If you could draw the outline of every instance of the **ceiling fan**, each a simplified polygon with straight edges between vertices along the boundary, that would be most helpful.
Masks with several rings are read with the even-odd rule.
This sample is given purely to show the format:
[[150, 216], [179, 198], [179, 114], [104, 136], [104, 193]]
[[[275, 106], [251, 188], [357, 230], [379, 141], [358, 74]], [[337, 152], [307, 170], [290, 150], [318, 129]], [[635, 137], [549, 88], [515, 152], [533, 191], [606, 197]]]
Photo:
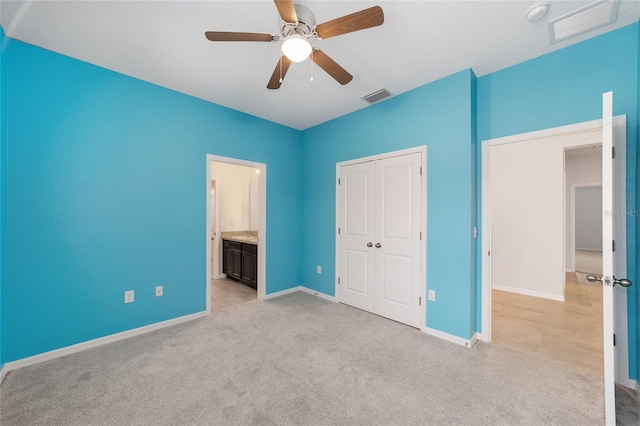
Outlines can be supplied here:
[[332, 37], [381, 25], [384, 21], [384, 14], [379, 5], [316, 25], [314, 14], [305, 6], [298, 4], [294, 4], [292, 0], [274, 0], [275, 4], [280, 16], [280, 28], [281, 36], [264, 33], [230, 32], [210, 31], [205, 32], [206, 38], [211, 41], [232, 41], [271, 42], [282, 41], [281, 49], [282, 53], [267, 85], [267, 89], [279, 89], [292, 61], [301, 62], [309, 58], [339, 83], [343, 86], [352, 80], [353, 76], [318, 48], [311, 45], [308, 39], [313, 38], [320, 40]]

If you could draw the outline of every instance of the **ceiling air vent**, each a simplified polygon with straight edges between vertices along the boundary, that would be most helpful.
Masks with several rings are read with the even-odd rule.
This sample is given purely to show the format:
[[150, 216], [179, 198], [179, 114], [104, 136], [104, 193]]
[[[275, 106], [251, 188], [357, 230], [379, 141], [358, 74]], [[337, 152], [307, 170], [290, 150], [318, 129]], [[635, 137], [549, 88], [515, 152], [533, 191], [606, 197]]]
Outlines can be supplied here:
[[601, 0], [590, 4], [549, 22], [549, 31], [550, 41], [552, 44], [600, 27], [617, 21], [618, 10], [620, 6], [620, 0]]
[[388, 90], [383, 88], [379, 90], [365, 96], [362, 99], [372, 104], [388, 97], [392, 95]]

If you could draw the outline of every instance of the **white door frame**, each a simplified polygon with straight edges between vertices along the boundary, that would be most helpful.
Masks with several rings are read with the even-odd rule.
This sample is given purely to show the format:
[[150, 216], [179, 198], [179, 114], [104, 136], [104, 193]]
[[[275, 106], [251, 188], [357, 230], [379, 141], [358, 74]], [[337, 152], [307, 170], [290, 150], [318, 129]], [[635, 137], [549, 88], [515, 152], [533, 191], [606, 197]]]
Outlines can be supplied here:
[[[212, 177], [212, 161], [221, 162], [260, 169], [259, 180], [259, 197], [261, 201], [261, 209], [258, 230], [259, 241], [258, 242], [258, 266], [257, 289], [257, 298], [261, 300], [265, 299], [266, 293], [266, 241], [267, 237], [266, 220], [267, 203], [266, 196], [267, 164], [261, 163], [234, 158], [208, 154], [206, 156], [206, 196], [206, 228], [205, 232], [206, 238], [206, 281], [205, 286], [206, 308], [207, 315], [211, 313], [211, 279], [212, 275], [211, 264], [211, 255], [210, 232], [211, 228], [210, 193], [210, 188]], [[219, 187], [216, 187], [216, 198], [219, 191]], [[219, 214], [217, 214], [216, 222], [219, 221]]]
[[[486, 342], [491, 342], [491, 262], [488, 254], [491, 247], [490, 200], [489, 196], [490, 180], [490, 162], [489, 153], [491, 147], [499, 145], [523, 142], [557, 136], [597, 131], [602, 131], [602, 119], [591, 121], [509, 136], [482, 141], [482, 236], [482, 288], [481, 292], [482, 302], [482, 325], [479, 340]], [[628, 387], [633, 387], [633, 381], [629, 380], [628, 369], [628, 333], [626, 289], [622, 289], [617, 285], [617, 299], [616, 323], [617, 329], [616, 350], [616, 382]], [[626, 115], [620, 115], [613, 118], [614, 132], [617, 140], [623, 141], [620, 145], [616, 147], [615, 160], [623, 167], [616, 167], [618, 188], [616, 211], [626, 212]], [[618, 271], [626, 271], [626, 220], [621, 220], [620, 234], [616, 235], [616, 246], [617, 256], [619, 260]]]
[[603, 186], [601, 181], [599, 182], [584, 183], [570, 184], [570, 205], [569, 218], [570, 222], [569, 225], [570, 241], [569, 239], [570, 247], [570, 251], [569, 264], [567, 268], [567, 272], [576, 272], [575, 255], [576, 248], [575, 243], [576, 238], [575, 223], [575, 202], [576, 188], [599, 187]]
[[341, 245], [341, 235], [338, 234], [338, 229], [340, 222], [340, 189], [339, 185], [340, 169], [343, 166], [367, 162], [421, 152], [423, 161], [422, 166], [422, 201], [421, 205], [422, 209], [421, 216], [422, 230], [421, 279], [421, 311], [420, 328], [423, 332], [426, 328], [426, 290], [427, 286], [426, 276], [427, 240], [427, 145], [421, 146], [354, 159], [336, 163], [335, 194], [336, 203], [335, 258], [335, 298], [336, 302], [340, 302], [339, 279], [339, 265]]

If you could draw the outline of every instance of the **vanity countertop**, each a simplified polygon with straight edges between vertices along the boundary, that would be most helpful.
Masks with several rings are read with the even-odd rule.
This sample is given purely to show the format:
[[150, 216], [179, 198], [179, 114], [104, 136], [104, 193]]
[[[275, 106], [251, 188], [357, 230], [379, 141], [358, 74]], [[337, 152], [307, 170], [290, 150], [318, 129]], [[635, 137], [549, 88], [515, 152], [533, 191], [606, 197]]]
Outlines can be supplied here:
[[257, 245], [259, 240], [257, 236], [253, 234], [249, 235], [245, 232], [223, 232], [221, 235], [221, 239], [226, 240], [237, 242]]

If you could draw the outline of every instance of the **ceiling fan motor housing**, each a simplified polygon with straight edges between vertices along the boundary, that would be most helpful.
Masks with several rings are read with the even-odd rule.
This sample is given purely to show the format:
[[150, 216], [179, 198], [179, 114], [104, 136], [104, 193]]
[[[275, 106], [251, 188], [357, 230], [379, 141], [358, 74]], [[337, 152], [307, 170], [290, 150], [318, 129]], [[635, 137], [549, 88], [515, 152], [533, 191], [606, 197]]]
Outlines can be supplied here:
[[311, 10], [305, 6], [298, 4], [294, 4], [294, 6], [298, 20], [298, 23], [295, 27], [286, 23], [279, 17], [281, 33], [284, 38], [292, 34], [303, 34], [307, 36], [311, 35], [316, 25], [315, 17]]

